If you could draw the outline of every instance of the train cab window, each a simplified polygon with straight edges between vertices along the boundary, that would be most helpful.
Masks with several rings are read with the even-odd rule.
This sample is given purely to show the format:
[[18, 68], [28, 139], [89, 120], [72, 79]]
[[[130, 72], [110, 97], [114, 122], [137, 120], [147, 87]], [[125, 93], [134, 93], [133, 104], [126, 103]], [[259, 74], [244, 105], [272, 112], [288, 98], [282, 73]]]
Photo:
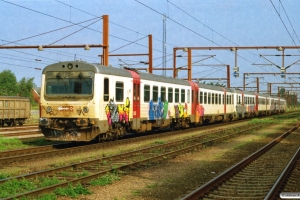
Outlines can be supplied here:
[[150, 100], [150, 85], [144, 85], [144, 102], [149, 102]]
[[165, 102], [166, 98], [166, 88], [165, 87], [161, 87], [161, 93], [160, 94], [161, 98], [161, 102]]
[[203, 92], [201, 90], [200, 95], [200, 104], [203, 104]]
[[241, 104], [241, 98], [242, 97], [238, 96], [238, 102], [237, 100], [238, 104]]
[[175, 103], [179, 103], [179, 89], [177, 88], [175, 88]]
[[104, 78], [104, 88], [103, 99], [104, 101], [108, 101], [109, 99], [109, 79], [108, 78]]
[[119, 101], [117, 102], [123, 101], [123, 97], [124, 97], [123, 93], [124, 91], [123, 82], [116, 82], [116, 92], [115, 97], [116, 95], [116, 101]]
[[214, 104], [214, 101], [215, 97], [214, 99], [215, 95], [216, 94], [212, 93], [212, 104]]
[[185, 103], [185, 89], [181, 89], [181, 103]]
[[168, 88], [168, 102], [171, 103], [173, 102], [173, 88]]
[[207, 92], [204, 92], [204, 104], [207, 104]]
[[221, 98], [221, 94], [218, 95], [218, 100], [220, 106], [222, 103]]
[[187, 103], [190, 103], [190, 90], [187, 90]]
[[158, 86], [153, 86], [152, 96], [153, 100], [153, 102], [157, 102], [158, 100]]

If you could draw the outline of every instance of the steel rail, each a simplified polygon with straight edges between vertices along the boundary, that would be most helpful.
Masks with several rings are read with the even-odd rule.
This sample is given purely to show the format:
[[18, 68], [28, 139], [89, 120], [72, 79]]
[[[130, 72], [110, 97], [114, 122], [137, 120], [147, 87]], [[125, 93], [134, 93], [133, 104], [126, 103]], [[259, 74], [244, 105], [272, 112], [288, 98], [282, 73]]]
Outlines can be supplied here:
[[[9, 180], [16, 179], [21, 179], [25, 178], [27, 179], [52, 174], [55, 172], [66, 171], [69, 169], [77, 169], [82, 168], [87, 166], [90, 167], [94, 164], [101, 163], [104, 161], [109, 161], [113, 163], [121, 163], [123, 164], [112, 167], [108, 167], [111, 169], [106, 169], [100, 172], [95, 173], [84, 177], [74, 179], [67, 182], [62, 183], [32, 191], [6, 198], [4, 199], [13, 199], [18, 198], [24, 196], [34, 196], [55, 190], [58, 187], [66, 187], [70, 183], [85, 183], [100, 176], [112, 171], [126, 169], [134, 166], [138, 166], [142, 164], [146, 164], [150, 162], [158, 161], [166, 159], [166, 157], [174, 157], [183, 153], [194, 151], [199, 149], [208, 144], [209, 145], [217, 141], [224, 141], [224, 139], [231, 138], [238, 134], [252, 130], [256, 129], [259, 127], [254, 127], [243, 131], [237, 130], [237, 133], [227, 135], [216, 138], [208, 141], [202, 142], [197, 142], [194, 137], [190, 137], [190, 138], [179, 141], [171, 142], [154, 146], [148, 147], [141, 149], [116, 155], [101, 158], [79, 163], [58, 168], [50, 170], [47, 170], [35, 173], [28, 174], [24, 176], [20, 176], [2, 180], [0, 183], [3, 183]], [[132, 156], [139, 155], [142, 153], [149, 156], [153, 155], [153, 157], [148, 158], [133, 162], [129, 161], [124, 162], [124, 158], [128, 159]], [[159, 155], [155, 155], [156, 153], [149, 153], [154, 151], [152, 150], [163, 149], [170, 149], [173, 147], [179, 148], [182, 143], [182, 148], [163, 153]], [[188, 140], [197, 144], [192, 144], [186, 148], [184, 144], [188, 144]], [[221, 130], [222, 133], [225, 130]], [[120, 159], [119, 161], [116, 159]]]
[[278, 193], [280, 189], [280, 188], [284, 183], [287, 178], [292, 170], [293, 170], [296, 163], [300, 156], [300, 148], [299, 148], [294, 155], [282, 173], [273, 186], [270, 190], [269, 192], [264, 199], [267, 200], [272, 200], [277, 198], [275, 197], [279, 197]]
[[[130, 142], [147, 140], [161, 137], [165, 137], [171, 135], [182, 133], [182, 130], [180, 131], [167, 132], [153, 135], [148, 135], [127, 139], [118, 140], [113, 142], [109, 142], [92, 144], [87, 143], [87, 145], [78, 147], [66, 148], [67, 145], [70, 145], [70, 143], [64, 144], [55, 145], [54, 147], [50, 145], [42, 147], [36, 147], [24, 149], [19, 149], [10, 151], [6, 151], [0, 152], [0, 166], [7, 163], [15, 162], [23, 160], [35, 159], [44, 157], [54, 156], [58, 155], [63, 154], [85, 151], [92, 149], [105, 148], [114, 145], [118, 145]], [[213, 126], [201, 127], [201, 130], [199, 130], [199, 127], [190, 129], [186, 129], [186, 131], [205, 131], [207, 127], [208, 128], [213, 128], [216, 126], [212, 125]], [[239, 123], [241, 121], [236, 121], [230, 124]], [[220, 124], [215, 125], [220, 127]], [[228, 126], [223, 124], [221, 125]]]
[[209, 193], [211, 189], [221, 184], [231, 176], [235, 174], [250, 163], [262, 155], [270, 149], [277, 144], [295, 130], [300, 126], [300, 124], [298, 124], [280, 136], [275, 139], [271, 142], [259, 150], [249, 156], [243, 160], [216, 177], [202, 186], [182, 198], [181, 200], [194, 200], [204, 196]]

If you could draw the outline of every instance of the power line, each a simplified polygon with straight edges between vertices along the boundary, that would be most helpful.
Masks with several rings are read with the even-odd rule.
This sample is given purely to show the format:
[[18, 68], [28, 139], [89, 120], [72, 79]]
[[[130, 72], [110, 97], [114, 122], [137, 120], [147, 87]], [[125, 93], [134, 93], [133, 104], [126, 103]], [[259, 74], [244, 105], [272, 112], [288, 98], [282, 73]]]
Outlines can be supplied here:
[[284, 7], [281, 1], [282, 0], [279, 0], [280, 3], [285, 13], [292, 28], [294, 33], [295, 33], [296, 36], [298, 40], [299, 43], [300, 41], [296, 32], [295, 31], [293, 26], [290, 20]]
[[295, 45], [296, 46], [297, 46], [289, 31], [287, 28], [287, 27], [284, 22], [279, 13], [275, 7], [275, 6], [272, 1], [273, 0], [270, 0], [271, 3], [276, 12], [284, 26], [290, 37]]
[[103, 18], [101, 18], [97, 20], [96, 21], [89, 24], [90, 25], [85, 26], [78, 30], [60, 39], [48, 45], [51, 45], [68, 37], [86, 28], [87, 28], [93, 24], [97, 22], [101, 19]]
[[11, 65], [20, 67], [29, 68], [36, 69], [37, 70], [41, 70], [41, 68], [28, 67], [26, 66], [18, 65], [6, 63], [0, 62], [2, 64]]
[[83, 21], [83, 22], [76, 23], [69, 26], [62, 27], [51, 31], [49, 31], [35, 35], [28, 37], [24, 38], [14, 41], [10, 42], [0, 45], [1, 46], [7, 45], [13, 43], [14, 43], [25, 40], [29, 39], [43, 35], [51, 33], [57, 31], [67, 28], [80, 24], [93, 20], [97, 19], [98, 18], [94, 18], [92, 19]]

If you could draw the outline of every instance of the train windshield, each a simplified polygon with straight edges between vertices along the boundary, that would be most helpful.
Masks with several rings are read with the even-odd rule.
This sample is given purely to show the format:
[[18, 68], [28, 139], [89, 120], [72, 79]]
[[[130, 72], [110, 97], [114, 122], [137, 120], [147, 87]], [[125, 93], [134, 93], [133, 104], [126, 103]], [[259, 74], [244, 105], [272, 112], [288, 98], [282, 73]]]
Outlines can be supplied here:
[[78, 98], [91, 97], [93, 93], [93, 81], [92, 77], [86, 77], [81, 74], [75, 77], [65, 76], [58, 74], [54, 77], [50, 77], [46, 78], [46, 82], [45, 91], [46, 96], [50, 98], [52, 97], [71, 98]]

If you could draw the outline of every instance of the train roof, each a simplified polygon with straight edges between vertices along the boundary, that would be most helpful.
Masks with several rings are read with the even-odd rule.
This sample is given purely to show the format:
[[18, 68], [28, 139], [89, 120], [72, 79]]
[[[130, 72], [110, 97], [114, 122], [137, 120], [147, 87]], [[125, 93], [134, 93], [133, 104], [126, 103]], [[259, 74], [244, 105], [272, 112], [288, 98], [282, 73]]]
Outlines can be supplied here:
[[135, 70], [130, 68], [125, 69], [121, 68], [117, 68], [110, 66], [106, 66], [98, 64], [95, 64], [78, 61], [67, 61], [65, 62], [61, 62], [50, 65], [44, 68], [43, 72], [42, 73], [44, 74], [49, 71], [55, 72], [56, 71], [70, 71], [67, 66], [70, 63], [74, 65], [72, 66], [77, 68], [75, 69], [79, 71], [81, 70], [85, 70], [85, 71], [89, 70], [94, 72], [95, 73], [99, 73], [103, 74], [112, 75], [123, 77], [127, 77], [131, 78], [132, 76], [130, 72], [127, 70], [132, 70], [137, 72], [139, 74], [140, 78], [144, 80], [148, 80], [160, 82], [190, 86], [189, 82], [184, 80], [179, 79], [175, 79], [171, 77], [167, 77], [159, 75], [151, 74], [138, 71]]

